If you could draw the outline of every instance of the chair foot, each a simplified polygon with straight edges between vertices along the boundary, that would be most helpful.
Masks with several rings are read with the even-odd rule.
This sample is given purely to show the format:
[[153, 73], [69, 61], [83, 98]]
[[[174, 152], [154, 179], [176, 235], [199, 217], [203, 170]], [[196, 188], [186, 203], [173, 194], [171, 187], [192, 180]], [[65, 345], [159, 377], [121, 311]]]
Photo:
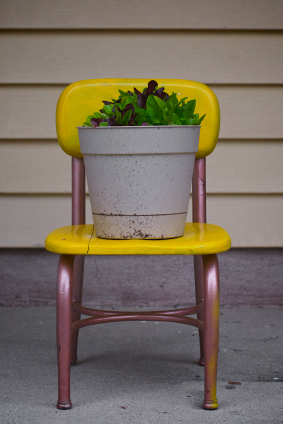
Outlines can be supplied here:
[[69, 401], [58, 401], [57, 404], [57, 408], [61, 410], [67, 410], [72, 408], [72, 405], [71, 400]]
[[205, 409], [209, 410], [213, 410], [218, 408], [218, 404], [217, 399], [213, 400], [204, 400], [203, 407]]
[[204, 358], [200, 357], [199, 362], [198, 360], [198, 365], [203, 366], [204, 366]]
[[72, 359], [71, 360], [70, 364], [73, 365], [75, 365], [77, 363], [77, 359], [79, 358], [76, 357]]

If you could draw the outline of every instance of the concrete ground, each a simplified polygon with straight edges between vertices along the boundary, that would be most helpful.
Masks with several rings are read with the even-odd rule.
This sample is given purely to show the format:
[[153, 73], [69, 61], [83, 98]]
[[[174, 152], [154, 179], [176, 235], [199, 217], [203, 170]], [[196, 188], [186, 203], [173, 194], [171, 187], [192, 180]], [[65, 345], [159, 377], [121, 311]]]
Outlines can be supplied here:
[[0, 348], [1, 368], [1, 392], [0, 423], [5, 424], [48, 423], [113, 424], [128, 423], [135, 424], [210, 423], [283, 423], [283, 378], [282, 365], [283, 307], [247, 307], [235, 308], [221, 307], [218, 385], [219, 410], [207, 411], [202, 409], [203, 393], [203, 368], [198, 366], [198, 337], [195, 328], [174, 323], [128, 322], [99, 325], [81, 329], [78, 364], [72, 368], [72, 385], [71, 394], [73, 409], [66, 411], [56, 410], [57, 392], [57, 380], [55, 334], [55, 307], [21, 308], [4, 308], [0, 309], [1, 323], [1, 344]]

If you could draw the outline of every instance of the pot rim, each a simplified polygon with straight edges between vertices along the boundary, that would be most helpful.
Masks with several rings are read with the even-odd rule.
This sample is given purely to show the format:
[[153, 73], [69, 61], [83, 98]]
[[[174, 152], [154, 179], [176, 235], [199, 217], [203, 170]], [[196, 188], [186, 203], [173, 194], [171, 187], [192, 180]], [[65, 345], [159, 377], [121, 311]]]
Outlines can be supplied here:
[[171, 128], [169, 129], [176, 128], [199, 128], [202, 126], [200, 125], [164, 125], [156, 126], [158, 125], [154, 126], [105, 126], [89, 127], [79, 126], [76, 128], [81, 129], [96, 129], [94, 130], [101, 129], [146, 129], [159, 128], [157, 129], [164, 128]]

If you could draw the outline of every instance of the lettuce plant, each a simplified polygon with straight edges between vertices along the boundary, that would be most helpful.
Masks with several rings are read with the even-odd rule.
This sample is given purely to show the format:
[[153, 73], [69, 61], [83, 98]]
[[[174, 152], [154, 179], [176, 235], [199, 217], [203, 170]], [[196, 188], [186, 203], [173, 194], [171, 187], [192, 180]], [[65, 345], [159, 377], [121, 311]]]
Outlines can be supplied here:
[[87, 117], [83, 125], [85, 127], [110, 126], [142, 126], [165, 125], [200, 125], [205, 116], [199, 117], [199, 114], [194, 113], [196, 104], [196, 100], [191, 100], [186, 102], [187, 96], [178, 101], [176, 92], [169, 95], [164, 91], [164, 87], [158, 88], [158, 83], [152, 79], [148, 84], [148, 87], [140, 91], [135, 88], [131, 91], [126, 92], [119, 90], [120, 95], [117, 100], [112, 99], [112, 102], [108, 101], [103, 101], [104, 105], [102, 109]]

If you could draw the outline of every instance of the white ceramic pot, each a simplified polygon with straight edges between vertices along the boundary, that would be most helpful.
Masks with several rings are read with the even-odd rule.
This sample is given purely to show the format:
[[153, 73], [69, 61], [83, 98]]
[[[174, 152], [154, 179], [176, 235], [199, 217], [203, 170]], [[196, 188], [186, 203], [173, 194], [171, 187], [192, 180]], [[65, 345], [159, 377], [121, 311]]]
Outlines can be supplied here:
[[78, 127], [81, 151], [83, 153], [94, 223], [97, 236], [102, 238], [119, 239], [161, 239], [178, 237], [183, 235], [186, 221], [195, 156], [198, 149], [200, 126], [167, 126], [121, 127]]

